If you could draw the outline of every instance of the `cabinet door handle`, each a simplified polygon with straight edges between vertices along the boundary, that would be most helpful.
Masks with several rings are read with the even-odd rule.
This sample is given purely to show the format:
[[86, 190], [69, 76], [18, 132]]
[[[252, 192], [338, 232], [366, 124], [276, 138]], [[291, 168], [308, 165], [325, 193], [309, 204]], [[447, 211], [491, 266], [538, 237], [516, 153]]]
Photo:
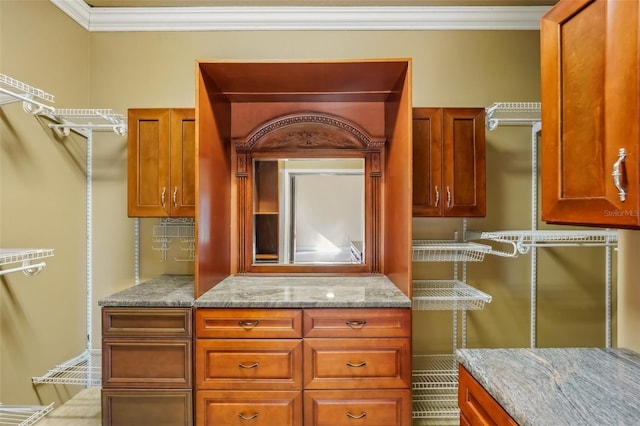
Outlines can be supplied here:
[[174, 189], [172, 199], [173, 197], [173, 203], [175, 208], [179, 207], [178, 206], [177, 199], [177, 194], [178, 188], [177, 185]]
[[248, 416], [249, 417], [243, 415], [242, 413], [238, 413], [238, 416], [243, 420], [252, 420], [257, 418], [259, 414], [257, 413], [252, 414], [254, 415]]
[[349, 326], [353, 328], [360, 328], [366, 325], [367, 321], [365, 320], [348, 320], [344, 323]]
[[447, 208], [450, 208], [451, 206], [451, 202], [452, 198], [450, 188], [449, 186], [446, 187], [447, 195]]
[[239, 320], [238, 323], [240, 327], [247, 328], [252, 328], [256, 327], [259, 323], [259, 321], [257, 320], [251, 321]]
[[623, 183], [623, 169], [626, 156], [626, 152], [625, 148], [619, 148], [619, 155], [617, 160], [614, 164], [612, 174], [614, 184], [618, 191], [619, 201], [626, 201], [626, 190]]
[[437, 184], [435, 187], [435, 207], [437, 207], [439, 206], [440, 196]]
[[363, 367], [367, 365], [366, 361], [362, 361], [364, 362], [356, 363], [348, 362], [345, 364], [349, 367], [351, 367], [358, 368]]
[[242, 363], [239, 363], [238, 366], [240, 368], [249, 369], [253, 369], [258, 367], [259, 365], [259, 363], [255, 362], [255, 363], [247, 365]]
[[166, 187], [164, 187], [162, 188], [161, 197], [161, 204], [163, 208], [167, 208], [166, 207], [165, 201]]
[[353, 415], [352, 413], [348, 412], [347, 411], [346, 415], [348, 418], [355, 419], [361, 419], [365, 417], [366, 417], [366, 412], [363, 412], [359, 415]]

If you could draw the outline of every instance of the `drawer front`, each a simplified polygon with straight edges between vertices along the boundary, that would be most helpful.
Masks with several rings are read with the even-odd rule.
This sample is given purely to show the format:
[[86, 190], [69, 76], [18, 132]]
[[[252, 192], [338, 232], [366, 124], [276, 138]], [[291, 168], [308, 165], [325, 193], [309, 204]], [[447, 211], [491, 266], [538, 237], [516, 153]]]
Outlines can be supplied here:
[[198, 391], [196, 399], [196, 416], [198, 425], [207, 426], [300, 426], [302, 419], [302, 393], [298, 391], [279, 391], [265, 392], [243, 391]]
[[302, 338], [302, 311], [297, 309], [221, 309], [200, 308], [196, 310], [196, 334], [198, 338]]
[[152, 339], [140, 341], [135, 341], [127, 339], [117, 339], [103, 338], [102, 386], [106, 388], [115, 387], [133, 387], [172, 388], [192, 388], [192, 360], [191, 339]]
[[304, 391], [304, 426], [410, 426], [412, 421], [411, 394], [409, 390], [361, 390], [355, 391]]
[[379, 309], [374, 308], [366, 309], [353, 309], [305, 309], [303, 316], [304, 337], [409, 337], [411, 333], [411, 310], [391, 308]]
[[256, 340], [240, 339], [199, 339], [196, 343], [196, 388], [201, 389], [236, 389], [240, 390], [251, 389], [302, 389], [302, 341], [291, 339], [260, 339]]
[[411, 361], [410, 338], [370, 338], [365, 339], [304, 339], [304, 375], [305, 389], [336, 389], [359, 388], [409, 388], [411, 383]]
[[102, 308], [102, 315], [103, 337], [191, 337], [192, 333], [192, 322], [191, 309], [139, 308]]
[[153, 390], [149, 389], [141, 390], [126, 390], [102, 389], [102, 426], [143, 426], [156, 425], [189, 426], [193, 425], [193, 403], [191, 390]]

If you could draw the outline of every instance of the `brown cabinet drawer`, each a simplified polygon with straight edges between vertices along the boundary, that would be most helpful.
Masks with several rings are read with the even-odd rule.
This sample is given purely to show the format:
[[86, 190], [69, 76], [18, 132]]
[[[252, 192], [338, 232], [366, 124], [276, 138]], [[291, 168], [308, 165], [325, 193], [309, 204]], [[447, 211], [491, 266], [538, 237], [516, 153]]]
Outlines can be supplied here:
[[190, 337], [192, 334], [192, 324], [191, 309], [145, 308], [103, 308], [102, 313], [103, 337]]
[[256, 340], [244, 339], [199, 339], [196, 343], [196, 388], [201, 389], [302, 389], [302, 341], [293, 339], [260, 339]]
[[102, 389], [102, 426], [143, 426], [156, 425], [189, 426], [193, 425], [193, 403], [191, 390], [156, 390], [146, 389], [138, 390]]
[[301, 424], [302, 414], [302, 393], [298, 391], [274, 391], [266, 392], [244, 391], [201, 391], [197, 393], [196, 410], [197, 424], [203, 426], [285, 426], [297, 426]]
[[411, 360], [410, 339], [406, 338], [329, 339], [304, 339], [304, 377], [305, 389], [336, 389], [359, 388], [409, 388], [411, 383]]
[[191, 340], [185, 339], [151, 339], [139, 341], [103, 338], [103, 357], [102, 386], [106, 388], [113, 387], [141, 387], [164, 388], [191, 388], [192, 382], [192, 361]]
[[304, 426], [310, 426], [411, 426], [411, 394], [409, 390], [385, 390], [334, 391], [330, 390], [320, 391], [304, 391]]
[[461, 424], [478, 425], [485, 425], [492, 424], [517, 426], [517, 424], [503, 408], [498, 403], [473, 377], [464, 367], [460, 365], [459, 371], [458, 403], [461, 413]]
[[305, 309], [303, 316], [304, 337], [409, 337], [411, 332], [411, 309], [402, 309], [388, 308], [386, 309]]
[[196, 310], [196, 335], [200, 338], [302, 338], [302, 311], [297, 309], [214, 309], [202, 308]]

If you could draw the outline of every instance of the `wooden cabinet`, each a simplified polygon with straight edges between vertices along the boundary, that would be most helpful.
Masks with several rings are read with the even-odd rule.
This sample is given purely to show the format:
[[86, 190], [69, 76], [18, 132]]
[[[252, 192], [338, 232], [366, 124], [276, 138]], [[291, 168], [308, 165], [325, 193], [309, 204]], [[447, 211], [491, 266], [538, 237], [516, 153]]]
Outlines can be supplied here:
[[542, 137], [542, 189], [542, 219], [548, 222], [611, 227], [640, 228], [639, 207], [639, 173], [640, 113], [639, 5], [638, 1], [596, 0], [561, 0], [541, 19]]
[[192, 317], [190, 308], [119, 308], [105, 307], [102, 311], [102, 352], [103, 356], [102, 375], [102, 425], [107, 426], [160, 424], [193, 425], [192, 370]]
[[353, 424], [410, 426], [411, 422], [411, 352], [410, 347], [411, 309], [214, 309], [198, 308], [196, 312], [196, 422], [199, 426], [223, 424], [245, 424], [250, 418], [257, 425], [328, 426]]
[[473, 377], [464, 367], [460, 365], [459, 370], [458, 402], [460, 410], [460, 424], [467, 426], [504, 425], [504, 426], [511, 425], [516, 426], [517, 424], [495, 400]]
[[446, 216], [461, 217], [481, 217], [486, 215], [486, 188], [485, 113], [483, 108], [413, 108], [413, 216], [432, 217]]
[[128, 109], [128, 216], [133, 217], [195, 217], [195, 110], [191, 108], [167, 109]]

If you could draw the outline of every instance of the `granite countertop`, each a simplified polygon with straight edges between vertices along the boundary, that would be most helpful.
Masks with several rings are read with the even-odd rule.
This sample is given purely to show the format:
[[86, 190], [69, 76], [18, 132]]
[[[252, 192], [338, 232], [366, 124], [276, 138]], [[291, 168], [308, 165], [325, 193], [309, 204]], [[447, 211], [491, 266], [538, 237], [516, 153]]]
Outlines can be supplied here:
[[582, 426], [627, 425], [640, 423], [640, 405], [637, 400], [640, 393], [640, 354], [624, 349], [572, 348], [541, 348], [537, 349], [460, 349], [456, 351], [456, 358], [511, 416], [519, 425], [578, 425]]
[[115, 307], [191, 307], [194, 303], [194, 275], [163, 275], [121, 291], [102, 299], [98, 301], [98, 306]]
[[411, 301], [386, 277], [382, 275], [360, 276], [264, 276], [234, 275], [228, 277], [194, 301], [196, 307], [225, 307], [240, 308], [244, 307], [279, 308], [299, 308], [312, 307], [321, 308], [398, 307], [411, 307]]

